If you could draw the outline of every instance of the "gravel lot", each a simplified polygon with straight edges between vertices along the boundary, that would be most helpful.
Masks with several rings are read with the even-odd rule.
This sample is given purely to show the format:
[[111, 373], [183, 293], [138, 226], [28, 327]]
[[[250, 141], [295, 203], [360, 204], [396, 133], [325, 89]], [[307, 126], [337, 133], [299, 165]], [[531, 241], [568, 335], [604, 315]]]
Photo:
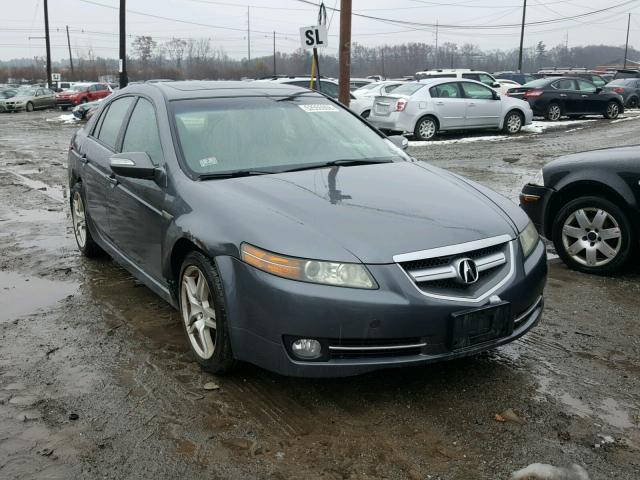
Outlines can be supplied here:
[[[75, 125], [62, 123], [59, 112], [0, 114], [0, 479], [128, 478], [335, 479], [508, 479], [511, 472], [536, 461], [563, 466], [577, 463], [585, 467], [592, 479], [638, 480], [640, 466], [640, 274], [636, 271], [617, 278], [585, 276], [551, 261], [544, 321], [522, 340], [481, 356], [427, 367], [382, 372], [349, 379], [313, 380], [283, 378], [246, 364], [233, 376], [217, 378], [204, 373], [191, 361], [176, 312], [109, 260], [89, 261], [79, 256], [71, 232], [66, 187], [66, 150]], [[580, 121], [552, 127], [540, 121], [519, 136], [507, 138], [494, 133], [442, 137], [431, 143], [412, 142], [411, 155], [474, 179], [515, 200], [523, 183], [547, 162], [560, 154], [639, 142], [640, 112], [631, 112], [617, 121]]]

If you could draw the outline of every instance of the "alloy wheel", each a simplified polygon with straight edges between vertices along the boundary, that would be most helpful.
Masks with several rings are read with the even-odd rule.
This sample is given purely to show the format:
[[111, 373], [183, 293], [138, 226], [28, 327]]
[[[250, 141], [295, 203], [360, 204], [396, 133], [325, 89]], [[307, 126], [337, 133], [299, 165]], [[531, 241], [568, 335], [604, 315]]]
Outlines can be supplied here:
[[507, 126], [508, 132], [514, 134], [519, 132], [522, 126], [522, 120], [520, 116], [520, 115], [514, 113], [510, 115], [507, 121]]
[[560, 106], [556, 104], [553, 104], [549, 106], [548, 112], [548, 116], [549, 120], [554, 121], [558, 121], [561, 117], [561, 111]]
[[622, 244], [622, 234], [618, 221], [610, 214], [601, 208], [583, 208], [575, 211], [565, 220], [562, 230], [562, 242], [565, 250], [577, 263], [590, 267], [601, 267], [611, 262], [619, 254]]
[[85, 247], [87, 235], [86, 226], [86, 218], [84, 204], [80, 192], [74, 192], [72, 199], [72, 218], [75, 238], [78, 244], [81, 249]]
[[181, 310], [188, 337], [194, 350], [198, 356], [205, 360], [211, 358], [214, 353], [216, 345], [215, 341], [216, 335], [216, 315], [208, 282], [202, 271], [194, 265], [190, 265], [184, 271], [181, 281]]
[[607, 117], [612, 119], [616, 118], [619, 114], [619, 107], [617, 103], [613, 102], [608, 105], [607, 110]]
[[419, 131], [420, 135], [423, 139], [429, 139], [433, 137], [436, 133], [436, 129], [434, 121], [430, 119], [426, 119], [421, 122], [419, 127]]

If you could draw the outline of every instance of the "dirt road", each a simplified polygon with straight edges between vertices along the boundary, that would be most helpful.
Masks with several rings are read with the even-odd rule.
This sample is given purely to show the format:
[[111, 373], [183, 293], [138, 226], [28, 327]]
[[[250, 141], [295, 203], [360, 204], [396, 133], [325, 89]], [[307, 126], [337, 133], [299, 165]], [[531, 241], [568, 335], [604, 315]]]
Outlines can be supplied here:
[[[66, 193], [66, 149], [75, 126], [53, 121], [60, 113], [0, 114], [0, 479], [128, 478], [315, 479], [507, 479], [510, 472], [534, 462], [584, 465], [592, 479], [638, 480], [640, 468], [640, 276], [636, 271], [615, 279], [585, 276], [552, 262], [546, 295], [547, 307], [543, 323], [522, 340], [479, 357], [420, 368], [388, 371], [341, 380], [310, 380], [283, 378], [246, 364], [232, 377], [216, 378], [202, 372], [190, 359], [176, 312], [109, 260], [89, 261], [78, 255], [70, 227]], [[555, 155], [593, 148], [637, 142], [640, 118], [617, 122], [599, 121], [507, 139], [459, 143], [448, 141], [411, 147], [411, 154], [470, 177], [514, 198], [525, 180]], [[214, 382], [219, 389], [204, 390], [207, 382]]]

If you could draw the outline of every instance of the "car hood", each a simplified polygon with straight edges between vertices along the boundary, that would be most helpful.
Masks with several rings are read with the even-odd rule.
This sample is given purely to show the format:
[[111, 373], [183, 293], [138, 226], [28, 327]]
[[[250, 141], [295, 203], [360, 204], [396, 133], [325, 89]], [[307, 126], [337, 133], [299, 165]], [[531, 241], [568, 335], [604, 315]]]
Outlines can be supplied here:
[[640, 157], [640, 145], [600, 149], [572, 154], [560, 157], [547, 164], [544, 168], [545, 173], [556, 170], [563, 170], [578, 164], [584, 166], [596, 163], [602, 165], [606, 162], [617, 162], [624, 161], [637, 162]]
[[23, 101], [30, 100], [34, 98], [32, 95], [17, 95], [15, 96], [5, 100], [14, 101]]
[[226, 217], [215, 227], [229, 235], [228, 241], [236, 245], [246, 242], [277, 253], [306, 258], [340, 261], [360, 261], [371, 264], [392, 263], [394, 255], [462, 243], [506, 234], [515, 239], [519, 228], [510, 217], [509, 207], [524, 216], [516, 205], [504, 206], [512, 203], [493, 192], [476, 187], [453, 175], [420, 162], [400, 162], [396, 163], [350, 167], [338, 167], [224, 180], [196, 182], [203, 196], [192, 200], [216, 206], [215, 210]]

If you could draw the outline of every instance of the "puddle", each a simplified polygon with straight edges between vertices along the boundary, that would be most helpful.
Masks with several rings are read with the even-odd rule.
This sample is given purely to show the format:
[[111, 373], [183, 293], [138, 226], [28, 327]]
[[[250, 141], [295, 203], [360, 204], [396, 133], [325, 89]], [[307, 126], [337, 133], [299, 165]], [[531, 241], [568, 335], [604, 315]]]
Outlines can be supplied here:
[[61, 300], [77, 291], [77, 284], [70, 282], [53, 281], [36, 277], [25, 277], [9, 271], [0, 271], [0, 323], [8, 322], [22, 316], [30, 314]]
[[21, 173], [31, 173], [29, 170], [20, 173], [9, 170], [3, 170], [14, 175], [19, 182], [29, 188], [40, 191], [45, 195], [59, 203], [66, 203], [65, 198], [65, 191], [63, 186], [51, 186], [41, 181], [29, 178]]

